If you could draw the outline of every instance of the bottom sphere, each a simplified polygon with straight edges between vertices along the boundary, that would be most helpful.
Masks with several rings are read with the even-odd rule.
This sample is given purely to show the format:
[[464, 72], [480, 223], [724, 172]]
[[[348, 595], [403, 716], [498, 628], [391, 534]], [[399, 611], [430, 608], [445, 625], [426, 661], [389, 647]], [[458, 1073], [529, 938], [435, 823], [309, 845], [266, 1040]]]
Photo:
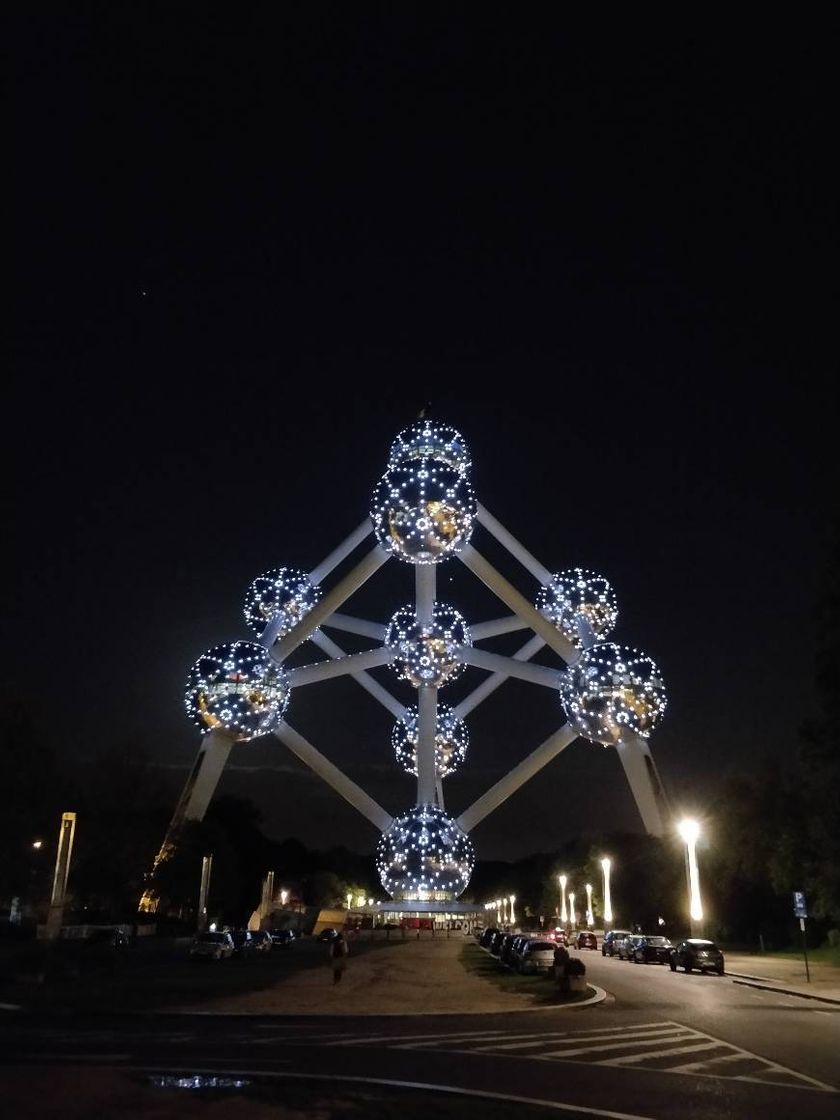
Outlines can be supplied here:
[[469, 837], [458, 824], [441, 809], [432, 805], [418, 805], [407, 813], [395, 818], [377, 845], [376, 862], [383, 887], [395, 901], [425, 900], [452, 901], [466, 889], [474, 866], [474, 849]]

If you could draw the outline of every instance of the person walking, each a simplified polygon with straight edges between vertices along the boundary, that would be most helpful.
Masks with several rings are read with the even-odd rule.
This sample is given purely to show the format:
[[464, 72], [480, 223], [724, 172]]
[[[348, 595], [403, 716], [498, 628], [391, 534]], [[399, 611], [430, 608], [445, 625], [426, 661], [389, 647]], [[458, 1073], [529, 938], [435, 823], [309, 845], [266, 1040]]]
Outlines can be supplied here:
[[340, 983], [347, 965], [347, 959], [349, 952], [349, 947], [346, 939], [340, 930], [329, 944], [329, 957], [330, 955], [333, 974], [333, 985]]

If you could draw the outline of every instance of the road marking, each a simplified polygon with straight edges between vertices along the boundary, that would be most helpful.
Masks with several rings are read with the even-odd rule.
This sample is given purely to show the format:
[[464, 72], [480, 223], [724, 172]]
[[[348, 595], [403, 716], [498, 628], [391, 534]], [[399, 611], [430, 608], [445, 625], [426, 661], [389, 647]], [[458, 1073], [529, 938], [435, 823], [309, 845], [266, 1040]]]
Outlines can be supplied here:
[[[659, 1022], [561, 1032], [512, 1034], [501, 1031], [461, 1032], [446, 1035], [368, 1036], [332, 1042], [325, 1045], [346, 1046], [385, 1043], [390, 1049], [413, 1050], [436, 1050], [466, 1055], [491, 1054], [525, 1060], [569, 1062], [618, 1068], [635, 1068], [655, 1072], [722, 1078], [837, 1093], [838, 1088], [783, 1066], [730, 1043], [675, 1021]], [[687, 1055], [705, 1053], [705, 1058], [686, 1062], [680, 1059]], [[557, 1048], [563, 1040], [570, 1044]]]

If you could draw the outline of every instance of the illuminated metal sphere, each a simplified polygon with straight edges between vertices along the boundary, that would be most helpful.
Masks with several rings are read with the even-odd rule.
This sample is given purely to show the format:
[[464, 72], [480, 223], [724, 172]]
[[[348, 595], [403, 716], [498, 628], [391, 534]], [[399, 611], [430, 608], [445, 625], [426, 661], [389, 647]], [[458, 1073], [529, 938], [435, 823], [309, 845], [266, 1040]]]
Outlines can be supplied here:
[[203, 732], [223, 728], [241, 742], [272, 732], [285, 713], [289, 697], [287, 678], [263, 646], [246, 640], [215, 646], [200, 657], [190, 671], [185, 696], [187, 713]]
[[628, 730], [647, 738], [665, 712], [667, 701], [664, 685], [657, 667], [650, 657], [633, 649], [607, 642], [594, 646], [582, 653], [578, 661], [571, 665], [562, 676], [560, 687], [561, 702], [569, 722], [583, 737], [606, 746], [615, 745]]
[[540, 589], [536, 603], [537, 610], [546, 615], [563, 634], [579, 649], [582, 644], [576, 621], [578, 615], [585, 620], [597, 638], [604, 638], [614, 629], [618, 616], [617, 599], [611, 586], [605, 578], [589, 570], [574, 567], [554, 575], [550, 584]]
[[471, 535], [477, 506], [468, 478], [450, 467], [431, 458], [408, 459], [387, 471], [380, 480], [373, 494], [371, 514], [377, 538], [381, 545], [400, 559], [413, 564], [428, 564], [440, 562], [461, 549]]
[[471, 465], [469, 451], [461, 434], [451, 426], [422, 420], [400, 432], [394, 441], [390, 450], [388, 462], [389, 470], [409, 459], [424, 458], [431, 458], [443, 463], [462, 474], [466, 473]]
[[473, 645], [469, 629], [462, 615], [448, 604], [435, 603], [431, 623], [421, 624], [417, 619], [414, 605], [406, 606], [397, 611], [388, 624], [385, 636], [385, 645], [394, 651], [392, 665], [399, 677], [417, 687], [425, 685], [440, 687], [450, 682], [463, 672], [464, 666], [457, 656], [458, 648], [463, 645]]
[[473, 846], [467, 834], [443, 810], [431, 805], [421, 805], [394, 819], [377, 844], [376, 863], [382, 885], [394, 900], [430, 900], [451, 901], [464, 891], [470, 879], [475, 859]]
[[268, 624], [279, 619], [280, 625], [276, 638], [281, 638], [293, 628], [312, 608], [321, 597], [321, 588], [310, 583], [307, 573], [291, 567], [282, 567], [269, 570], [255, 579], [248, 588], [244, 606], [244, 616], [247, 624], [258, 636], [262, 634]]
[[[445, 705], [438, 705], [435, 742], [435, 768], [437, 777], [442, 778], [454, 773], [458, 766], [464, 761], [469, 741], [468, 731], [465, 722], [456, 718], [453, 709]], [[411, 707], [396, 721], [392, 733], [392, 742], [397, 760], [409, 774], [417, 776], [417, 753], [419, 713], [417, 707]]]

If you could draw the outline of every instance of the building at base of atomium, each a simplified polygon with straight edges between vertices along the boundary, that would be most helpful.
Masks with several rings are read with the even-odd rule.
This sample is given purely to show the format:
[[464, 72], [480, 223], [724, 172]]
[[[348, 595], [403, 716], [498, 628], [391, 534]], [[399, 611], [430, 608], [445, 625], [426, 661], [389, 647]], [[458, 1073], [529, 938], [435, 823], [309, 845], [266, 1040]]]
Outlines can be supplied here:
[[[543, 567], [476, 499], [471, 484], [471, 461], [464, 438], [451, 427], [422, 419], [396, 436], [384, 473], [374, 488], [370, 515], [322, 562], [308, 572], [277, 566], [256, 577], [245, 593], [244, 620], [251, 636], [218, 645], [199, 657], [190, 672], [185, 695], [187, 713], [204, 736], [155, 865], [172, 853], [184, 821], [203, 817], [231, 749], [258, 736], [272, 734], [378, 828], [377, 868], [392, 911], [473, 909], [455, 902], [468, 885], [475, 860], [470, 830], [578, 737], [617, 750], [646, 830], [660, 836], [664, 831], [665, 800], [647, 740], [666, 709], [665, 690], [656, 664], [641, 652], [607, 640], [618, 619], [616, 596], [606, 578], [578, 567], [556, 572]], [[295, 688], [349, 674], [392, 714], [394, 762], [416, 776], [416, 801], [392, 816], [293, 728]], [[567, 722], [455, 819], [444, 810], [443, 781], [460, 766], [468, 765], [468, 714], [510, 676], [554, 690]], [[357, 590], [391, 560], [410, 566], [414, 573], [412, 598], [387, 621], [358, 618], [341, 610]], [[437, 599], [437, 571], [452, 561], [460, 562], [489, 589], [506, 609], [502, 617], [469, 622], [453, 604]], [[500, 574], [470, 542], [478, 522], [516, 559], [536, 593], [523, 593]], [[468, 665], [486, 672], [483, 682], [456, 705], [446, 703], [446, 689]], [[415, 691], [416, 701], [406, 707], [369, 672], [385, 664]], [[509, 658], [482, 648], [480, 642], [519, 630], [529, 632], [528, 640]], [[347, 654], [326, 630], [364, 636], [372, 645], [361, 653]], [[320, 659], [288, 669], [287, 658], [307, 641], [319, 651]], [[372, 534], [375, 543], [341, 579], [330, 578]], [[530, 658], [547, 646], [561, 662], [556, 668], [535, 664]], [[154, 910], [157, 902], [150, 890], [140, 906]]]

